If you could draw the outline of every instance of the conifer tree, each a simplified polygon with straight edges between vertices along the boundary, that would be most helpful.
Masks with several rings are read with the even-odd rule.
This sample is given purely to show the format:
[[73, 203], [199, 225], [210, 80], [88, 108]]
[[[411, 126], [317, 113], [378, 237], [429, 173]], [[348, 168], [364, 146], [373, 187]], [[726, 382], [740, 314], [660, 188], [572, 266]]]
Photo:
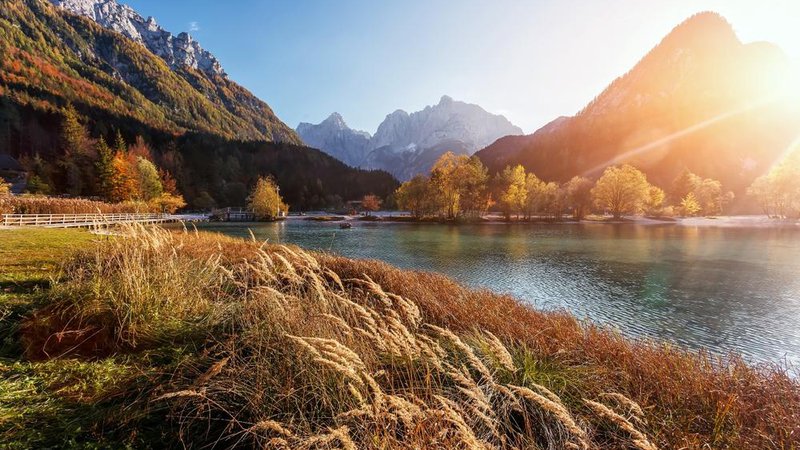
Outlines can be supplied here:
[[112, 164], [114, 159], [113, 152], [103, 137], [101, 136], [97, 143], [97, 159], [95, 166], [97, 177], [97, 194], [105, 199], [111, 199], [113, 188], [114, 168]]
[[88, 130], [80, 121], [79, 115], [71, 103], [67, 105], [62, 112], [63, 116], [61, 130], [62, 144], [64, 148], [64, 152], [68, 157], [78, 155], [85, 155], [89, 153], [90, 140]]

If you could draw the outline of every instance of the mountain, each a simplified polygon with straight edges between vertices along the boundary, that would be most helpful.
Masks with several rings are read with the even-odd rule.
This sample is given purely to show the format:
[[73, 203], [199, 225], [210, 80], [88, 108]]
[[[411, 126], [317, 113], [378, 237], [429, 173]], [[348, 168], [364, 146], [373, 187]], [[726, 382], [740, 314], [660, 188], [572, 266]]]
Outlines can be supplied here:
[[267, 104], [227, 77], [218, 60], [185, 32], [175, 36], [159, 26], [153, 18], [145, 19], [129, 7], [109, 0], [4, 0], [0, 9], [0, 55], [2, 59], [0, 70], [0, 93], [15, 102], [42, 110], [55, 110], [70, 101], [81, 109], [97, 110], [110, 115], [132, 119], [162, 130], [177, 134], [189, 131], [205, 132], [236, 139], [275, 141], [300, 144], [300, 139], [293, 130], [280, 121]]
[[[154, 18], [144, 19], [129, 7], [107, 0], [0, 0], [0, 154], [8, 154], [17, 159], [43, 192], [89, 196], [98, 195], [94, 174], [95, 143], [100, 137], [113, 144], [118, 134], [142, 154], [149, 154], [158, 168], [168, 172], [191, 207], [243, 206], [249, 190], [260, 176], [273, 175], [281, 187], [281, 193], [295, 211], [333, 207], [372, 193], [386, 198], [399, 183], [387, 172], [354, 169], [320, 151], [302, 145], [300, 138], [274, 115], [268, 105], [228, 78], [217, 59], [186, 34], [175, 36], [158, 26]], [[79, 152], [68, 151], [63, 127], [68, 111], [74, 111], [82, 127]]]
[[365, 168], [386, 170], [403, 181], [421, 173], [427, 173], [438, 158], [447, 151], [463, 154], [471, 154], [495, 141], [498, 137], [522, 134], [522, 130], [512, 124], [503, 116], [490, 114], [479, 106], [454, 100], [444, 95], [438, 104], [410, 114], [402, 110], [398, 110], [386, 116], [373, 137], [365, 132], [353, 130], [346, 126], [340, 115], [335, 114], [318, 125], [301, 123], [296, 131], [308, 145], [319, 148], [351, 165]]
[[297, 128], [297, 132], [306, 144], [314, 148], [321, 149], [332, 156], [353, 167], [362, 167], [365, 163], [365, 158], [368, 151], [371, 137], [369, 133], [349, 128], [340, 114], [334, 113], [319, 124], [300, 123]]
[[705, 177], [718, 179], [741, 198], [747, 186], [782, 154], [800, 132], [800, 104], [775, 89], [790, 80], [791, 72], [787, 57], [775, 46], [765, 43], [743, 44], [737, 37], [729, 23], [717, 13], [700, 13], [679, 25], [626, 74], [617, 79], [575, 116], [560, 118], [529, 136], [504, 138], [476, 153], [491, 171], [500, 171], [507, 165], [521, 164], [546, 180], [565, 181], [578, 174], [596, 176], [605, 166], [627, 162], [645, 170], [651, 180], [665, 187], [685, 168]]

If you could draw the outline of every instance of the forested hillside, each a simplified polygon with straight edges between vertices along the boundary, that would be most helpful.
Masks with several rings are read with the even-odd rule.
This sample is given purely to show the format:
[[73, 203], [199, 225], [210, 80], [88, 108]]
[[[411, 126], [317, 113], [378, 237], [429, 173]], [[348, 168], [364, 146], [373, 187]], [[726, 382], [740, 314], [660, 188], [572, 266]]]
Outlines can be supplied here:
[[88, 19], [61, 10], [42, 0], [5, 0], [0, 11], [0, 86], [2, 94], [21, 104], [28, 104], [43, 110], [58, 108], [66, 100], [91, 108], [98, 108], [117, 116], [130, 117], [162, 130], [179, 133], [188, 130], [213, 133], [232, 138], [255, 139], [301, 143], [295, 133], [275, 116], [268, 105], [223, 75], [210, 74], [185, 66], [174, 69], [143, 46], [118, 33], [106, 29]]
[[76, 118], [82, 130], [76, 132], [68, 119], [71, 106], [49, 114], [27, 106], [18, 106], [6, 98], [1, 101], [2, 120], [13, 125], [2, 142], [29, 172], [28, 191], [36, 193], [67, 193], [78, 196], [102, 196], [97, 187], [97, 174], [93, 169], [96, 165], [100, 138], [114, 149], [118, 149], [119, 135], [126, 146], [137, 148], [134, 152], [145, 154], [160, 170], [169, 174], [191, 207], [208, 208], [216, 206], [243, 206], [247, 195], [259, 176], [272, 175], [282, 188], [281, 193], [294, 211], [337, 206], [371, 193], [384, 197], [390, 194], [399, 184], [386, 172], [354, 169], [318, 150], [289, 143], [232, 140], [207, 133], [189, 132], [178, 135], [158, 130], [131, 119], [122, 119], [94, 109], [76, 111]]
[[[191, 207], [242, 206], [248, 191], [260, 175], [273, 175], [283, 188], [283, 196], [295, 210], [334, 206], [370, 193], [386, 196], [396, 188], [395, 180], [386, 173], [355, 170], [318, 151], [303, 146], [298, 136], [275, 116], [269, 106], [232, 81], [221, 71], [204, 70], [167, 62], [140, 43], [87, 19], [56, 7], [43, 0], [4, 0], [0, 9], [0, 152], [17, 157], [29, 173], [28, 191], [79, 196], [103, 196], [96, 168], [100, 138], [113, 147], [119, 136], [126, 146], [146, 147], [147, 158], [161, 171], [168, 172]], [[74, 126], [66, 124], [71, 114], [83, 129], [76, 141]]]

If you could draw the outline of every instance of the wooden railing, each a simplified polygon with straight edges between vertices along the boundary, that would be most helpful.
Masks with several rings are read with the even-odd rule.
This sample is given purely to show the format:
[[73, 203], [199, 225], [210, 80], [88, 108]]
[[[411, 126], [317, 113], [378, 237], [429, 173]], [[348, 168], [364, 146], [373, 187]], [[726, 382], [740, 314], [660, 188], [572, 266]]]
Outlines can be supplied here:
[[162, 214], [119, 213], [115, 214], [6, 214], [1, 216], [0, 223], [4, 226], [41, 226], [64, 227], [76, 227], [122, 223], [146, 223], [161, 222], [169, 220], [169, 216]]

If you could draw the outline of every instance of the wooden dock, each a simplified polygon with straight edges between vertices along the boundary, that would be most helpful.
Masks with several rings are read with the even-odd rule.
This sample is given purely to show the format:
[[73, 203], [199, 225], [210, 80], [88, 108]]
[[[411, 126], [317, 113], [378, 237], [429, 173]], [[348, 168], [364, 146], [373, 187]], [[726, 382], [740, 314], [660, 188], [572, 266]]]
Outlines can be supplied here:
[[223, 208], [212, 211], [211, 217], [215, 220], [226, 222], [253, 222], [256, 218], [254, 213], [244, 208]]
[[178, 221], [179, 217], [163, 214], [118, 213], [120, 214], [4, 214], [0, 219], [0, 225], [7, 227], [34, 227], [57, 228], [87, 228], [130, 223], [151, 224]]

